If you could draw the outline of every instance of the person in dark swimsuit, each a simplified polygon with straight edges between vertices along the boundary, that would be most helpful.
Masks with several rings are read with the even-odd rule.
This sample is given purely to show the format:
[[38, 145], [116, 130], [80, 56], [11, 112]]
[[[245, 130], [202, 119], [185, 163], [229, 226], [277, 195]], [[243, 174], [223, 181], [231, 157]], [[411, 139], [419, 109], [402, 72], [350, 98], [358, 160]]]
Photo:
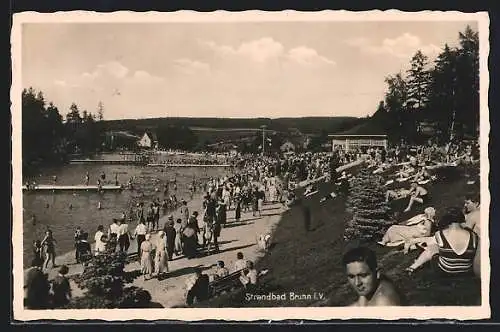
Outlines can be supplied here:
[[439, 231], [431, 238], [426, 243], [425, 249], [412, 265], [405, 270], [411, 274], [427, 262], [431, 261], [434, 270], [440, 274], [448, 275], [469, 274], [473, 272], [474, 260], [478, 245], [479, 236], [469, 229], [463, 228], [461, 224], [465, 223], [465, 218], [460, 208], [452, 208], [447, 211], [440, 220], [438, 225]]

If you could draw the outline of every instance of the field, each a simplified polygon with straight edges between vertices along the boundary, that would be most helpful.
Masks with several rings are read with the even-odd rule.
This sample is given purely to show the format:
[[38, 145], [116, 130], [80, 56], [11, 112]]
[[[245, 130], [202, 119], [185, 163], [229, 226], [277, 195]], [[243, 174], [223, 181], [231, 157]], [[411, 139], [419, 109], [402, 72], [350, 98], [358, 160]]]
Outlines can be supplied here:
[[[203, 307], [248, 307], [271, 306], [344, 306], [354, 302], [355, 295], [348, 285], [341, 262], [342, 253], [345, 246], [343, 239], [344, 224], [352, 216], [344, 210], [345, 200], [337, 198], [320, 204], [319, 199], [332, 190], [331, 185], [322, 183], [319, 188], [320, 192], [307, 201], [312, 211], [312, 230], [307, 233], [304, 229], [302, 214], [297, 206], [284, 213], [274, 235], [271, 252], [257, 263], [257, 270], [269, 269], [269, 273], [262, 278], [262, 294], [272, 292], [277, 293], [288, 292], [303, 293], [324, 292], [325, 300], [283, 301], [272, 302], [268, 301], [246, 301], [242, 291], [222, 295], [198, 306]], [[424, 267], [412, 276], [405, 275], [404, 269], [410, 265], [419, 253], [414, 251], [406, 255], [394, 249], [371, 244], [370, 246], [376, 251], [382, 271], [395, 282], [405, 296], [409, 306], [451, 306], [455, 305], [466, 306], [480, 305], [480, 280], [476, 278], [438, 278], [428, 266]], [[435, 183], [430, 189], [431, 203], [436, 209], [438, 219], [447, 206], [462, 206], [464, 194], [471, 190], [463, 177], [450, 177], [445, 181]], [[411, 214], [400, 214], [400, 220], [404, 220], [413, 215], [422, 211], [422, 207]]]

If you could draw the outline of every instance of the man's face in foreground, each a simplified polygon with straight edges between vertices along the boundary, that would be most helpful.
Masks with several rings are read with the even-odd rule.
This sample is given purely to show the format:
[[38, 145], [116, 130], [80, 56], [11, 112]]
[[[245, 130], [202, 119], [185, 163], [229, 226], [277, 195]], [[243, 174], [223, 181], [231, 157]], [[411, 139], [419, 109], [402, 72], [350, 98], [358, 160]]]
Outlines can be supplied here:
[[464, 204], [465, 212], [468, 213], [469, 213], [475, 209], [476, 205], [473, 201], [469, 200], [465, 200]]
[[371, 270], [368, 265], [364, 262], [352, 262], [346, 265], [346, 272], [349, 283], [358, 294], [360, 296], [366, 296], [372, 293], [377, 283], [377, 273]]

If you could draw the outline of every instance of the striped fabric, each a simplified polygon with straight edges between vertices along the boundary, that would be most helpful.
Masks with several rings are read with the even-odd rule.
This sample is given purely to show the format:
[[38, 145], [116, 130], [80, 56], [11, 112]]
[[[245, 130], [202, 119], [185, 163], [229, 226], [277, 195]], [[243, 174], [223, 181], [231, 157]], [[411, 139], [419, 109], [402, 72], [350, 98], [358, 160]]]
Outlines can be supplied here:
[[473, 262], [476, 251], [478, 239], [476, 234], [468, 229], [470, 235], [468, 247], [463, 254], [459, 255], [454, 251], [441, 230], [437, 234], [441, 240], [441, 244], [439, 247], [439, 257], [437, 262], [440, 269], [444, 272], [449, 274], [453, 274], [466, 273], [471, 271], [473, 266]]

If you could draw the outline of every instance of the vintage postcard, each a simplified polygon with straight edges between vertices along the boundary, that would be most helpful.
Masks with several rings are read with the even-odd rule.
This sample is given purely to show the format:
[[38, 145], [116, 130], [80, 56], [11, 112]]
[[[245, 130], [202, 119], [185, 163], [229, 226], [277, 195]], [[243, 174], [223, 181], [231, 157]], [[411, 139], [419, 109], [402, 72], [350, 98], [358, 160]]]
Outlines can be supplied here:
[[394, 11], [249, 12], [101, 13], [80, 11], [51, 13], [26, 12], [13, 15], [12, 42], [13, 253], [14, 317], [18, 321], [83, 319], [126, 320], [326, 320], [359, 318], [472, 320], [490, 317], [488, 146], [489, 122], [488, 95], [489, 14], [429, 11], [413, 13]]

